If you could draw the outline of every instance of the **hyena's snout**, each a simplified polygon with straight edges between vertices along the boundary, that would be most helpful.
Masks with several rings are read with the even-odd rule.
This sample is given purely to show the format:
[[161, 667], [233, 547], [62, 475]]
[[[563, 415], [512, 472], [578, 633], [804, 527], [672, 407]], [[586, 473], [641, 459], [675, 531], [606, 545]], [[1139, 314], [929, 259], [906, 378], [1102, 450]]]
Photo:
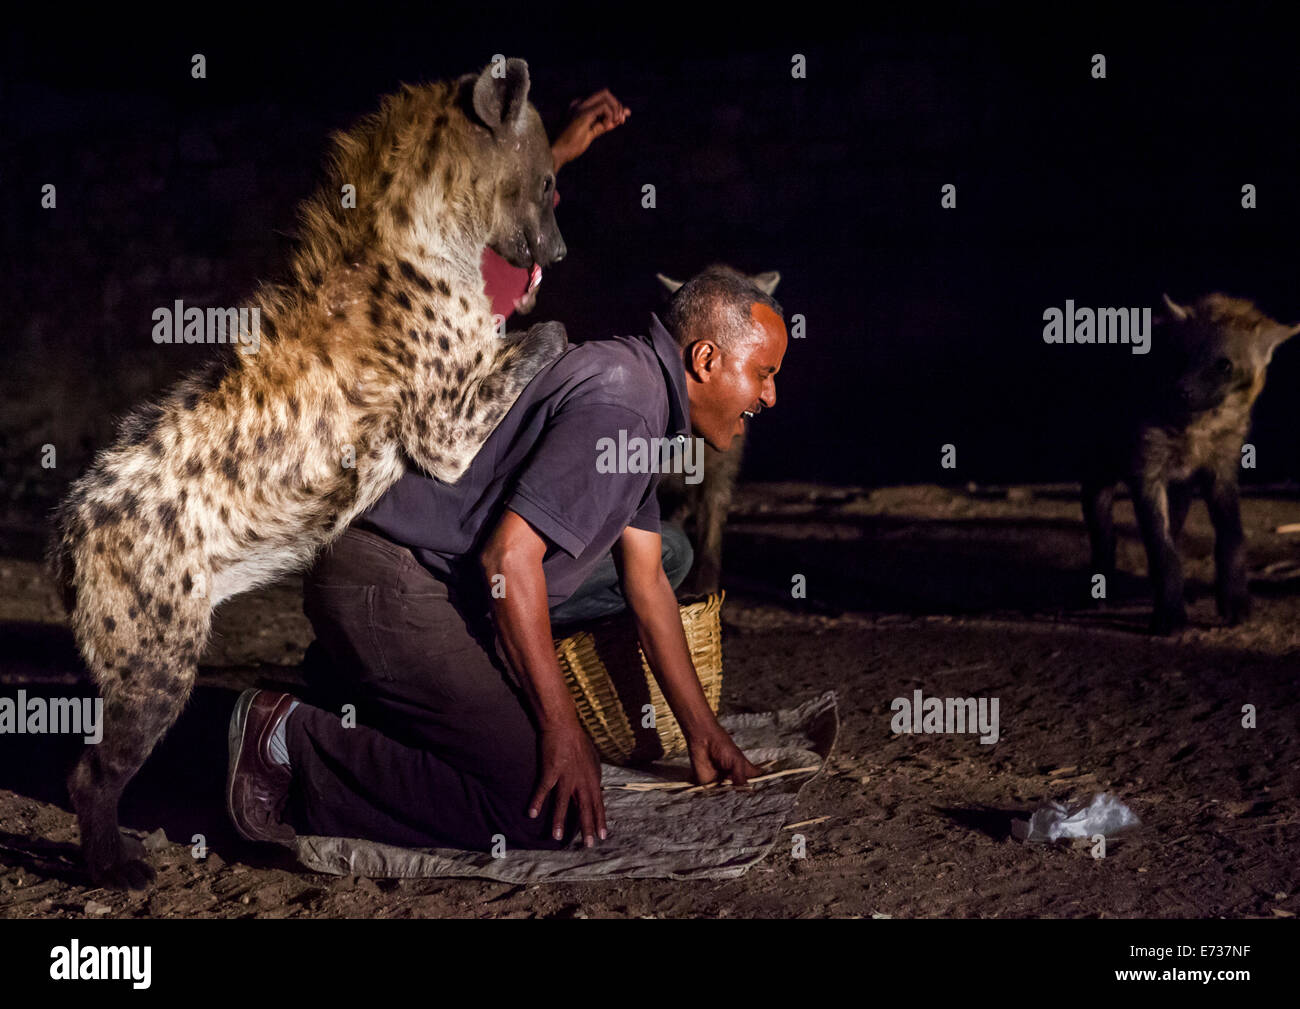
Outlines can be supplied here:
[[534, 265], [546, 268], [562, 260], [567, 253], [567, 247], [551, 214], [551, 220], [536, 224], [530, 223], [516, 228], [504, 242], [492, 246], [509, 264], [518, 268], [527, 269]]
[[563, 260], [567, 254], [567, 247], [552, 214], [552, 219], [548, 225], [544, 225], [530, 242], [530, 250], [534, 262], [543, 267], [547, 267]]
[[1216, 409], [1224, 402], [1236, 373], [1236, 366], [1228, 357], [1211, 353], [1171, 353], [1164, 363], [1156, 386], [1164, 391], [1159, 396], [1167, 406], [1169, 412], [1185, 420], [1198, 413]]
[[1175, 383], [1173, 392], [1174, 404], [1181, 413], [1192, 414], [1215, 409], [1222, 404], [1226, 397], [1231, 369], [1230, 365], [1226, 373], [1220, 373], [1217, 369], [1184, 377]]

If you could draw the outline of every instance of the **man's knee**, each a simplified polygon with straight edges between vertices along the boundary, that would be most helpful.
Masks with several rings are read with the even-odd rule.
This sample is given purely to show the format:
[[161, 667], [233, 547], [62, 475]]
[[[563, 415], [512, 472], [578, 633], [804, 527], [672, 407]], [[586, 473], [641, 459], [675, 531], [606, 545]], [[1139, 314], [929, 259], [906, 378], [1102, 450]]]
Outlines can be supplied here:
[[691, 544], [683, 529], [675, 523], [664, 521], [661, 525], [661, 535], [663, 567], [672, 587], [676, 589], [686, 577], [692, 567], [694, 556]]

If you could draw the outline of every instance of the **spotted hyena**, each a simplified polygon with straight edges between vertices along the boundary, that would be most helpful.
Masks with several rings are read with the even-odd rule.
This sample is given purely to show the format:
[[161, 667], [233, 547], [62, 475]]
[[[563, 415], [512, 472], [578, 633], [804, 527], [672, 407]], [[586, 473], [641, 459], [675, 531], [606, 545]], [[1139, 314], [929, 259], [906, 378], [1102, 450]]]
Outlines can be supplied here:
[[[691, 572], [681, 588], [688, 593], [712, 593], [719, 589], [723, 533], [743, 454], [745, 437], [743, 433], [736, 436], [725, 453], [704, 445], [703, 476], [699, 483], [688, 484], [682, 474], [665, 474], [660, 480], [659, 497], [662, 512], [669, 520], [689, 527], [696, 559]], [[763, 293], [772, 295], [780, 280], [779, 272], [769, 271], [747, 277]], [[655, 276], [670, 294], [682, 286], [683, 282], [674, 280], [661, 273]], [[706, 269], [735, 271], [729, 267], [714, 265]]]
[[[82, 653], [105, 701], [103, 742], [85, 751], [68, 780], [89, 871], [100, 885], [144, 887], [154, 878], [139, 846], [117, 830], [118, 797], [186, 703], [217, 603], [301, 566], [397, 480], [410, 460], [440, 480], [456, 481], [527, 381], [565, 346], [564, 328], [552, 322], [503, 339], [494, 331], [479, 269], [483, 248], [489, 245], [515, 266], [550, 265], [566, 252], [553, 214], [553, 164], [543, 124], [528, 101], [529, 71], [523, 60], [497, 60], [481, 73], [438, 84], [403, 87], [349, 132], [336, 137], [327, 183], [302, 207], [302, 239], [291, 263], [290, 282], [259, 292], [260, 340], [186, 380], [125, 420], [117, 439], [73, 486], [58, 511], [50, 558]], [[345, 186], [355, 186], [355, 207], [339, 198]]]
[[1238, 479], [1253, 404], [1263, 389], [1267, 367], [1277, 346], [1300, 331], [1300, 327], [1276, 323], [1246, 300], [1211, 293], [1184, 307], [1165, 297], [1168, 312], [1153, 336], [1149, 364], [1142, 358], [1126, 359], [1129, 386], [1107, 389], [1107, 413], [1089, 429], [1094, 438], [1083, 473], [1083, 506], [1091, 538], [1093, 572], [1109, 575], [1115, 570], [1116, 543], [1111, 514], [1116, 483], [1128, 484], [1144, 542], [1155, 603], [1151, 629], [1162, 634], [1186, 625], [1183, 573], [1176, 546], [1193, 495], [1204, 496], [1215, 532], [1216, 591], [1219, 613], [1232, 624], [1249, 616], [1244, 537], [1240, 515]]

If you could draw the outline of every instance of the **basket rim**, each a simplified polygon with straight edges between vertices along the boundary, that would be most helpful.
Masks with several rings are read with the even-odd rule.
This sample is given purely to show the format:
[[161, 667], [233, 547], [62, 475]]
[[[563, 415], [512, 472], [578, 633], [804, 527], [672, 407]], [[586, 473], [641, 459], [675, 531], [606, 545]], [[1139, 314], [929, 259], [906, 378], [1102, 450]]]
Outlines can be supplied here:
[[[574, 624], [571, 631], [553, 639], [557, 647], [563, 642], [578, 638], [585, 634], [593, 634], [607, 628], [624, 626], [628, 621], [630, 614], [627, 609], [589, 621]], [[704, 598], [687, 602], [678, 602], [678, 607], [683, 619], [698, 619], [720, 609], [725, 600], [727, 590], [721, 589], [717, 592], [708, 594]]]

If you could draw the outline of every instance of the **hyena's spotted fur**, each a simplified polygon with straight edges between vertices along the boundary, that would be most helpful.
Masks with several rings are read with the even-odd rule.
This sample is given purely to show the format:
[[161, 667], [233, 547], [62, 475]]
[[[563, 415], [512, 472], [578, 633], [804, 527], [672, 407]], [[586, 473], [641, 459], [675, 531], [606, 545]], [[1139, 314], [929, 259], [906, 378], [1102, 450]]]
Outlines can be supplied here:
[[1232, 624], [1249, 615], [1244, 534], [1240, 514], [1238, 480], [1252, 407], [1264, 387], [1267, 367], [1276, 348], [1300, 329], [1275, 322], [1246, 300], [1210, 293], [1187, 307], [1165, 298], [1169, 314], [1156, 331], [1148, 366], [1129, 363], [1130, 373], [1142, 371], [1127, 394], [1108, 389], [1107, 414], [1095, 428], [1098, 436], [1083, 473], [1083, 506], [1091, 538], [1093, 571], [1110, 577], [1115, 567], [1116, 540], [1111, 516], [1116, 482], [1128, 484], [1145, 547], [1154, 598], [1153, 630], [1164, 634], [1187, 624], [1182, 568], [1176, 545], [1193, 495], [1204, 496], [1215, 532], [1216, 592], [1219, 613]]
[[[517, 266], [557, 261], [564, 252], [552, 211], [552, 164], [545, 132], [527, 97], [527, 64], [512, 59], [453, 82], [404, 88], [347, 134], [337, 138], [329, 181], [303, 208], [303, 239], [292, 263], [292, 281], [256, 296], [262, 322], [258, 351], [231, 353], [126, 420], [116, 441], [73, 486], [59, 510], [51, 560], [80, 648], [105, 701], [103, 742], [87, 749], [68, 780], [89, 870], [101, 885], [142, 887], [154, 878], [138, 847], [119, 834], [118, 797], [187, 701], [216, 603], [304, 564], [397, 480], [409, 459], [440, 479], [455, 481], [529, 379], [565, 346], [563, 327], [550, 323], [502, 340], [494, 331], [478, 268], [487, 244]], [[343, 185], [356, 185], [356, 209], [342, 207]]]
[[[673, 523], [688, 525], [696, 560], [681, 589], [688, 593], [714, 593], [720, 584], [723, 535], [731, 501], [743, 458], [745, 435], [742, 431], [724, 453], [705, 445], [701, 481], [688, 485], [683, 474], [669, 473], [661, 477], [658, 496], [663, 514]], [[768, 271], [747, 278], [764, 294], [772, 295], [780, 280], [780, 272]], [[660, 273], [656, 277], [670, 295], [684, 284]]]

